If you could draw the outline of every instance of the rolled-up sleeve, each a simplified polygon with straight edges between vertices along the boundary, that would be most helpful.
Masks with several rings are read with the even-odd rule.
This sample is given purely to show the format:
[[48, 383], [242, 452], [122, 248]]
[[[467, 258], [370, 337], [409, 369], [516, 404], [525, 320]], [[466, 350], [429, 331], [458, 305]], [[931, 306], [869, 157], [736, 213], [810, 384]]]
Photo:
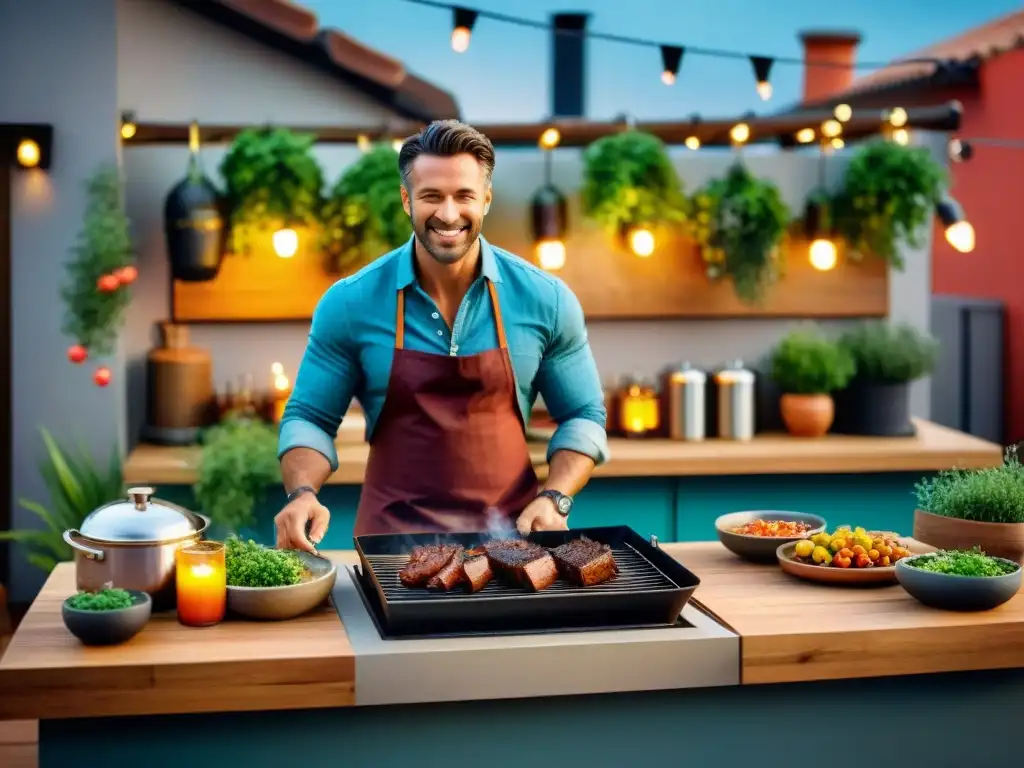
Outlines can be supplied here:
[[571, 450], [591, 457], [598, 465], [607, 461], [609, 454], [606, 426], [607, 415], [601, 381], [588, 339], [583, 310], [578, 300], [565, 283], [559, 280], [556, 284], [556, 318], [553, 334], [540, 365], [537, 378], [537, 388], [543, 399], [549, 413], [558, 426], [549, 443], [547, 454], [548, 461], [557, 450]]
[[350, 308], [346, 306], [344, 282], [334, 284], [321, 299], [314, 312], [307, 344], [292, 391], [282, 417], [279, 436], [279, 458], [293, 448], [302, 447], [313, 449], [327, 458], [333, 471], [338, 469], [338, 461], [335, 440], [343, 416], [350, 404], [361, 376], [357, 353], [351, 335]]

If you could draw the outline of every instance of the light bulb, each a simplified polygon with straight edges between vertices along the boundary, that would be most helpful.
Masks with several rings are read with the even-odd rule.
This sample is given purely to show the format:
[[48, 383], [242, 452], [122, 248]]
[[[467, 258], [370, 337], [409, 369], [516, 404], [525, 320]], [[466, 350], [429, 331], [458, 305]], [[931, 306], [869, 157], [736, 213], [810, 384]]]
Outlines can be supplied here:
[[135, 123], [129, 121], [122, 124], [120, 132], [123, 139], [128, 140], [135, 136], [137, 129]]
[[357, 137], [357, 148], [362, 152], [367, 152], [372, 148], [372, 144], [368, 136], [364, 134], [359, 134]]
[[538, 262], [542, 269], [549, 271], [556, 271], [562, 269], [566, 262], [566, 249], [563, 241], [551, 239], [538, 242], [535, 247], [535, 251]]
[[18, 145], [16, 152], [17, 161], [23, 167], [28, 168], [36, 166], [40, 162], [41, 152], [38, 143], [31, 139], [24, 139]]
[[665, 85], [669, 86], [673, 85], [676, 81], [676, 75], [669, 70], [664, 70], [661, 75], [661, 80]]
[[960, 221], [954, 223], [945, 229], [945, 237], [948, 243], [956, 250], [961, 253], [972, 253], [975, 247], [975, 231], [972, 225], [967, 221]]
[[892, 138], [895, 143], [902, 146], [906, 146], [909, 142], [909, 132], [903, 128], [896, 128], [892, 134]]
[[843, 139], [839, 137], [835, 137], [830, 140], [830, 143], [833, 149], [837, 150], [841, 149], [846, 145]]
[[467, 51], [470, 43], [471, 35], [470, 29], [466, 27], [460, 26], [453, 29], [451, 40], [452, 50], [458, 53], [463, 53]]
[[892, 126], [896, 128], [904, 127], [908, 120], [908, 115], [905, 109], [898, 107], [892, 110], [889, 114], [889, 121]]
[[284, 391], [288, 389], [290, 383], [287, 377], [282, 374], [280, 375], [276, 375], [274, 379], [274, 386], [276, 390], [280, 391]]
[[811, 242], [809, 253], [809, 261], [814, 268], [820, 271], [829, 271], [835, 267], [837, 262], [837, 249], [835, 243], [830, 240], [823, 238], [817, 238]]
[[821, 133], [828, 138], [838, 137], [842, 132], [842, 126], [840, 122], [833, 119], [831, 119], [824, 122], [821, 127]]
[[282, 364], [278, 362], [274, 362], [271, 367], [271, 372], [274, 377], [283, 375], [284, 370]]
[[648, 257], [654, 252], [655, 246], [655, 239], [654, 235], [650, 230], [643, 228], [637, 228], [630, 231], [629, 242], [630, 248], [634, 254], [640, 257]]
[[396, 153], [400, 153], [404, 142], [400, 139], [394, 139], [392, 142], [392, 148]]
[[773, 88], [770, 82], [766, 81], [757, 82], [756, 90], [761, 99], [765, 101], [769, 100], [772, 96], [773, 92]]
[[274, 232], [272, 238], [274, 251], [280, 258], [290, 258], [294, 256], [298, 249], [299, 242], [297, 233], [292, 229], [284, 228]]
[[834, 110], [834, 117], [841, 122], [848, 122], [852, 117], [852, 108], [847, 104], [838, 104]]
[[539, 145], [544, 149], [552, 149], [558, 146], [561, 140], [560, 131], [556, 128], [548, 128], [542, 132], [539, 141]]
[[686, 138], [684, 143], [687, 148], [691, 150], [696, 150], [700, 148], [701, 144], [699, 138], [695, 136], [690, 136]]
[[730, 137], [733, 142], [737, 144], [741, 144], [747, 141], [750, 136], [750, 131], [749, 126], [745, 123], [737, 123], [730, 131]]
[[795, 136], [796, 140], [800, 143], [805, 144], [812, 142], [816, 136], [813, 128], [805, 128], [798, 131]]

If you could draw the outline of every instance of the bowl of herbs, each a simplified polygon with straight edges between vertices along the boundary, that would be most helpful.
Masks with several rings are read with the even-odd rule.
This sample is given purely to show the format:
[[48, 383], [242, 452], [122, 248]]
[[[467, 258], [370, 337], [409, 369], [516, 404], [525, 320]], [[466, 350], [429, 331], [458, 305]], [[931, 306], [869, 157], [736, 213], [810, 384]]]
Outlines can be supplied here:
[[1022, 566], [1014, 561], [987, 555], [978, 547], [968, 550], [939, 550], [902, 559], [895, 564], [897, 580], [910, 595], [925, 605], [935, 608], [954, 611], [983, 611], [995, 608], [1009, 601], [1019, 592], [1022, 581]]
[[62, 605], [62, 619], [67, 629], [85, 645], [115, 645], [128, 641], [138, 634], [150, 619], [152, 611], [152, 600], [146, 592], [114, 588], [109, 584], [97, 591], [81, 591], [67, 598]]
[[337, 571], [335, 564], [326, 558], [301, 551], [273, 549], [253, 541], [231, 537], [225, 543], [228, 609], [238, 615], [259, 620], [284, 620], [294, 618], [315, 608], [328, 597], [336, 581]]

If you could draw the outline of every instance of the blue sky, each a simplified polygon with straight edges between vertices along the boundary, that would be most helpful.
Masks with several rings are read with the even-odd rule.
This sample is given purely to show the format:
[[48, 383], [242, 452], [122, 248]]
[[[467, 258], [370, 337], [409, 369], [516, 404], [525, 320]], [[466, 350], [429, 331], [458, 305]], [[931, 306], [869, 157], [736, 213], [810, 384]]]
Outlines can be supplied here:
[[[801, 56], [798, 31], [809, 28], [839, 28], [859, 31], [863, 37], [857, 60], [876, 63], [891, 60], [1020, 7], [1020, 0], [861, 0], [831, 3], [824, 0], [726, 0], [699, 3], [688, 0], [467, 0], [466, 6], [540, 20], [555, 12], [589, 11], [592, 29], [680, 44], [782, 56]], [[299, 0], [320, 17], [323, 26], [333, 26], [403, 61], [410, 69], [456, 94], [466, 120], [480, 122], [530, 122], [543, 119], [549, 110], [549, 33], [482, 19], [477, 22], [470, 50], [460, 55], [450, 49], [451, 12], [419, 6], [400, 0]], [[801, 67], [776, 65], [772, 75], [775, 95], [766, 105], [756, 95], [748, 62], [694, 56], [685, 58], [678, 82], [670, 88], [660, 83], [660, 53], [656, 50], [599, 41], [589, 41], [588, 117], [606, 120], [626, 111], [641, 119], [683, 119], [696, 112], [709, 116], [731, 116], [752, 109], [763, 112], [782, 108], [800, 97]]]

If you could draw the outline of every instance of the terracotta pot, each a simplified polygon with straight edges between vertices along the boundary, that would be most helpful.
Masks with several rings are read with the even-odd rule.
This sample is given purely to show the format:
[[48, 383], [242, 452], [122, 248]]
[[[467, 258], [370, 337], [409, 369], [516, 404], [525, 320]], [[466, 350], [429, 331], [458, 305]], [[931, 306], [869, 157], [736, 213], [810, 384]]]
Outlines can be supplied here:
[[783, 421], [790, 434], [801, 437], [820, 437], [826, 434], [833, 423], [835, 412], [833, 398], [827, 394], [809, 395], [783, 394], [780, 399], [780, 410]]
[[1024, 523], [990, 523], [946, 517], [915, 509], [913, 532], [913, 538], [940, 549], [969, 549], [977, 545], [988, 555], [1009, 559], [1024, 564]]

